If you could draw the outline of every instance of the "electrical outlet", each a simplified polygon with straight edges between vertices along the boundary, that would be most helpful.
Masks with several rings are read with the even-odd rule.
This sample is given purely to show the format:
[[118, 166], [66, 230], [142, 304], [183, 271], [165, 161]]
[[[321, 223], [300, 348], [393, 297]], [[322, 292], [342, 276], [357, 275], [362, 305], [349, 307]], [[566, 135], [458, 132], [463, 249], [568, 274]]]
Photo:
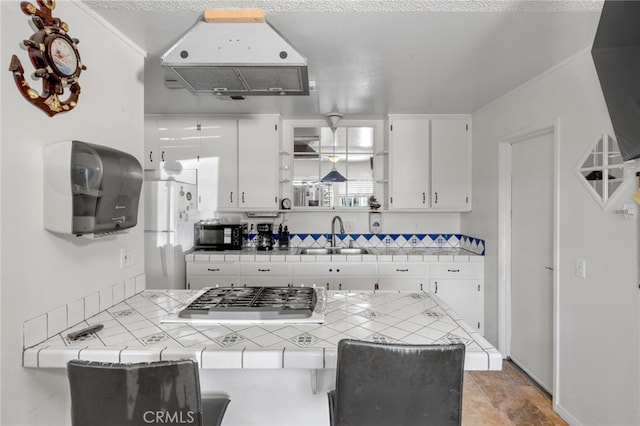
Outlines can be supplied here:
[[120, 268], [123, 269], [129, 267], [133, 265], [133, 256], [131, 250], [126, 248], [121, 248], [120, 253]]
[[583, 259], [576, 258], [575, 261], [575, 275], [580, 278], [585, 279], [586, 277], [586, 261]]

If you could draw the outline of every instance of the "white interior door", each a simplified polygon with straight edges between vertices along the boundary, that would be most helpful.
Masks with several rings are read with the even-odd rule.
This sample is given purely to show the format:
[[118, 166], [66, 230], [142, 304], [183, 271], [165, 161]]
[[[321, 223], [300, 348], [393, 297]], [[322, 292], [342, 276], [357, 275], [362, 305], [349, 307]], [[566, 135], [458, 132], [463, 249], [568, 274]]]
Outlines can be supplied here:
[[554, 149], [554, 133], [550, 132], [532, 137], [512, 144], [511, 205], [511, 266], [510, 309], [511, 313], [510, 358], [551, 393], [553, 386], [553, 245]]

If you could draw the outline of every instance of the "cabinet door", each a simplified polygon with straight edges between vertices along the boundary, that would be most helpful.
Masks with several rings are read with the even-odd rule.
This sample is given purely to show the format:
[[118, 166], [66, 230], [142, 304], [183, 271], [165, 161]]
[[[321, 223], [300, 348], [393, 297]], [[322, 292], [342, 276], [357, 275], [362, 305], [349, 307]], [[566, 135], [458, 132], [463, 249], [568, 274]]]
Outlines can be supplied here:
[[279, 161], [278, 153], [279, 149], [279, 119], [276, 115], [252, 118], [240, 119], [238, 123], [239, 183], [238, 188], [240, 192], [239, 207], [243, 209], [261, 209], [278, 210], [278, 189], [279, 181], [278, 177]]
[[432, 279], [430, 282], [430, 290], [445, 303], [456, 313], [471, 327], [478, 330], [483, 334], [484, 328], [482, 317], [483, 316], [481, 284], [479, 280], [469, 279]]
[[198, 161], [198, 209], [214, 211], [237, 208], [238, 204], [238, 157], [237, 120], [200, 120], [199, 141], [200, 145]]
[[432, 157], [431, 172], [431, 207], [435, 209], [442, 209], [467, 211], [471, 208], [469, 203], [470, 195], [470, 154], [470, 140], [467, 119], [448, 119], [432, 119], [431, 124], [431, 153]]
[[389, 146], [390, 175], [389, 179], [390, 191], [390, 209], [421, 209], [428, 208], [430, 154], [429, 147], [429, 130], [430, 124], [428, 118], [395, 118], [390, 121]]
[[158, 128], [158, 146], [160, 153], [160, 159], [165, 169], [176, 170], [183, 170], [188, 169], [195, 170], [197, 167], [197, 158], [199, 151], [199, 136], [197, 119], [193, 118], [179, 118], [165, 117], [157, 120]]
[[154, 118], [144, 118], [144, 147], [145, 151], [144, 158], [144, 169], [158, 169], [160, 161], [160, 153], [158, 150], [158, 131], [157, 120]]
[[383, 277], [380, 277], [378, 283], [378, 290], [388, 290], [411, 291], [426, 291], [428, 287], [428, 283], [426, 279], [417, 277], [410, 277], [406, 278], [392, 277], [387, 276]]

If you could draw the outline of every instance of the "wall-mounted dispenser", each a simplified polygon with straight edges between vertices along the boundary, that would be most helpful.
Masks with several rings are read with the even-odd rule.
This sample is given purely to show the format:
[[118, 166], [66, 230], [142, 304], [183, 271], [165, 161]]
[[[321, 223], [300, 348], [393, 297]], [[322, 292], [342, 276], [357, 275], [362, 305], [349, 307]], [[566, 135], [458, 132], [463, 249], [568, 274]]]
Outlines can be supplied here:
[[65, 141], [50, 144], [44, 147], [44, 225], [47, 230], [58, 233], [78, 235], [93, 235], [108, 234], [133, 227], [137, 224], [137, 217], [140, 194], [143, 180], [143, 171], [139, 162], [131, 155], [108, 147], [77, 141]]

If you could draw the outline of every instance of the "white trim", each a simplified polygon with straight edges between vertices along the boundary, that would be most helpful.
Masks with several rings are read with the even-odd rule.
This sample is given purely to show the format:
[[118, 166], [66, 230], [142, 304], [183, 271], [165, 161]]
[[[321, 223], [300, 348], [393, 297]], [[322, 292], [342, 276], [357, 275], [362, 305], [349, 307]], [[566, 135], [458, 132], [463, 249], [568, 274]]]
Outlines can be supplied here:
[[499, 192], [498, 197], [498, 311], [499, 351], [506, 357], [510, 356], [511, 348], [511, 308], [510, 303], [511, 291], [511, 180], [512, 164], [511, 153], [512, 145], [529, 139], [547, 134], [553, 134], [553, 210], [553, 234], [552, 238], [553, 250], [553, 339], [553, 382], [551, 392], [553, 396], [553, 404], [556, 409], [559, 392], [559, 374], [558, 370], [559, 350], [559, 290], [558, 286], [559, 268], [559, 218], [560, 196], [559, 184], [560, 154], [559, 146], [560, 119], [529, 128], [508, 136], [498, 142], [498, 188]]
[[146, 58], [147, 56], [147, 52], [135, 43], [109, 22], [104, 18], [93, 10], [80, 0], [70, 0], [72, 3], [84, 11], [88, 15], [98, 22], [102, 26], [112, 33], [120, 39], [126, 44], [143, 57]]

